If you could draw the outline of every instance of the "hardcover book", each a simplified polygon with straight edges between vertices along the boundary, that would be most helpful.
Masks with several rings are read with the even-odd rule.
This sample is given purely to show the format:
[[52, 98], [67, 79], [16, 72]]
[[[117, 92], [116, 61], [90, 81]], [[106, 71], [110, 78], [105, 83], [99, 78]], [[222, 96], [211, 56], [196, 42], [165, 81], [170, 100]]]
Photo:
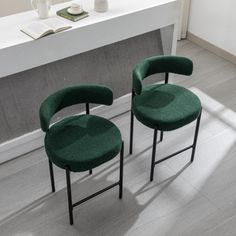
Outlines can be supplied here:
[[69, 13], [68, 12], [67, 10], [69, 7], [62, 9], [58, 11], [57, 10], [57, 15], [65, 18], [74, 22], [78, 21], [89, 16], [88, 12], [84, 11], [80, 14], [76, 15], [73, 15]]

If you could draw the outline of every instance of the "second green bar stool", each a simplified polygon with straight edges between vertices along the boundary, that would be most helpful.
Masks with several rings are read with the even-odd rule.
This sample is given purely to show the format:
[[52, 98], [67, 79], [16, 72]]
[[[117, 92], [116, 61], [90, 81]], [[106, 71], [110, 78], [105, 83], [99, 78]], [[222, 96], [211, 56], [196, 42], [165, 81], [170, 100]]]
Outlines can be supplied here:
[[[91, 103], [107, 105], [111, 105], [113, 102], [113, 94], [111, 90], [105, 86], [95, 85], [82, 85], [63, 89], [49, 96], [42, 104], [40, 108], [40, 118], [42, 130], [46, 133], [45, 140], [45, 149], [49, 159], [49, 166], [51, 181], [52, 191], [55, 192], [55, 187], [53, 169], [53, 164], [54, 164], [61, 168], [65, 169], [66, 176], [70, 225], [73, 225], [73, 209], [80, 204], [116, 186], [119, 186], [119, 198], [122, 199], [123, 185], [123, 163], [124, 149], [121, 134], [118, 128], [110, 121], [104, 118], [89, 114], [89, 104]], [[70, 172], [78, 172], [89, 171], [90, 175], [92, 173], [92, 169], [116, 157], [120, 152], [120, 162], [119, 181], [118, 181], [95, 193], [75, 203], [72, 203]], [[79, 103], [86, 103], [86, 114], [82, 115], [76, 115], [67, 117], [56, 123], [50, 126], [50, 121], [53, 115], [64, 108]]]
[[[193, 162], [195, 153], [202, 109], [200, 100], [195, 94], [186, 88], [168, 83], [169, 73], [173, 73], [183, 75], [191, 75], [193, 70], [193, 64], [191, 60], [185, 57], [173, 56], [157, 56], [145, 59], [136, 66], [133, 71], [132, 103], [131, 108], [130, 140], [130, 154], [132, 154], [133, 148], [133, 136], [134, 116], [144, 125], [154, 130], [151, 166], [150, 181], [153, 180], [155, 165], [189, 149], [192, 149], [191, 162]], [[163, 141], [163, 132], [175, 130], [184, 126], [194, 121], [197, 120], [193, 142], [191, 145], [157, 161], [155, 159], [156, 154], [157, 132], [161, 131], [160, 141]], [[144, 86], [141, 81], [156, 73], [165, 73], [165, 84], [153, 84]]]

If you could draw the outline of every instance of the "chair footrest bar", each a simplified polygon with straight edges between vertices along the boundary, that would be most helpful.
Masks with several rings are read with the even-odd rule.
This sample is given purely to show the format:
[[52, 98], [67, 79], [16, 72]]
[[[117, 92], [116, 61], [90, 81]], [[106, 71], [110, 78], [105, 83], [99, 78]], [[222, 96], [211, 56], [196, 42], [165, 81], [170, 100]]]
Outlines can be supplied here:
[[113, 184], [97, 192], [96, 192], [93, 194], [73, 204], [72, 207], [73, 208], [89, 200], [90, 199], [94, 198], [95, 196], [99, 195], [108, 190], [120, 184], [120, 182], [117, 182]]
[[174, 153], [170, 155], [155, 162], [155, 165], [164, 161], [170, 158], [183, 152], [189, 149], [193, 148], [193, 145], [191, 145], [183, 149], [181, 149], [181, 150]]

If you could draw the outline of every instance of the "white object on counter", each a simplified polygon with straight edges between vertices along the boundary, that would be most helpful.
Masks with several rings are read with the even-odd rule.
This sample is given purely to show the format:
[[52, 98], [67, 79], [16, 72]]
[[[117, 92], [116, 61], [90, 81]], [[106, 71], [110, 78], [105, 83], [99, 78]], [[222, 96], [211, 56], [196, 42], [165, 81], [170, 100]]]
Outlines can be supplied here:
[[72, 3], [70, 7], [70, 8], [67, 9], [68, 13], [73, 14], [71, 15], [76, 15], [81, 14], [84, 10], [83, 11], [82, 6], [76, 3]]
[[94, 10], [98, 12], [104, 12], [108, 11], [108, 0], [94, 0]]
[[33, 8], [34, 9], [36, 10], [38, 14], [40, 19], [45, 19], [49, 17], [49, 11], [51, 7], [51, 0], [31, 0], [31, 4]]

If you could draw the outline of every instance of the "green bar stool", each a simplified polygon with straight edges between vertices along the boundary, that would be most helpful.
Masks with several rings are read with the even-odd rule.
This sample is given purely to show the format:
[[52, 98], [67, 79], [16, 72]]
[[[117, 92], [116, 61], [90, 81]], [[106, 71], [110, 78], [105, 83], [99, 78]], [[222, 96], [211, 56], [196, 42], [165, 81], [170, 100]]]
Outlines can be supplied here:
[[[129, 153], [132, 154], [133, 150], [133, 136], [134, 116], [144, 125], [154, 130], [151, 166], [150, 181], [153, 181], [154, 171], [155, 165], [189, 149], [192, 149], [191, 162], [193, 162], [195, 153], [202, 109], [200, 100], [194, 93], [183, 87], [171, 84], [168, 83], [169, 73], [172, 73], [184, 75], [191, 75], [193, 70], [193, 64], [191, 60], [185, 57], [173, 56], [157, 56], [145, 59], [138, 64], [136, 66], [133, 71], [132, 100], [131, 111], [130, 134], [130, 146]], [[175, 130], [188, 124], [197, 119], [194, 137], [192, 145], [161, 159], [157, 161], [155, 159], [156, 152], [157, 134], [159, 130], [161, 132], [160, 139], [161, 142], [163, 139], [163, 132]], [[165, 73], [165, 83], [161, 84], [153, 84], [144, 86], [141, 81], [156, 73]]]
[[[53, 164], [54, 164], [61, 168], [65, 169], [66, 175], [69, 215], [70, 224], [73, 225], [73, 209], [78, 205], [116, 186], [119, 186], [119, 198], [122, 199], [123, 183], [123, 167], [124, 147], [120, 131], [112, 122], [104, 118], [89, 114], [89, 103], [108, 105], [113, 104], [113, 94], [111, 90], [105, 86], [95, 85], [81, 85], [63, 89], [51, 95], [41, 104], [40, 111], [40, 115], [41, 129], [46, 133], [45, 140], [45, 148], [49, 161], [49, 166], [51, 182], [52, 192], [55, 192], [55, 187], [53, 169]], [[70, 172], [79, 172], [88, 171], [92, 175], [92, 169], [105, 163], [117, 156], [120, 152], [120, 162], [119, 181], [75, 203], [72, 203]], [[53, 115], [64, 108], [79, 103], [86, 103], [86, 114], [70, 116], [63, 119], [50, 126], [50, 121]]]

